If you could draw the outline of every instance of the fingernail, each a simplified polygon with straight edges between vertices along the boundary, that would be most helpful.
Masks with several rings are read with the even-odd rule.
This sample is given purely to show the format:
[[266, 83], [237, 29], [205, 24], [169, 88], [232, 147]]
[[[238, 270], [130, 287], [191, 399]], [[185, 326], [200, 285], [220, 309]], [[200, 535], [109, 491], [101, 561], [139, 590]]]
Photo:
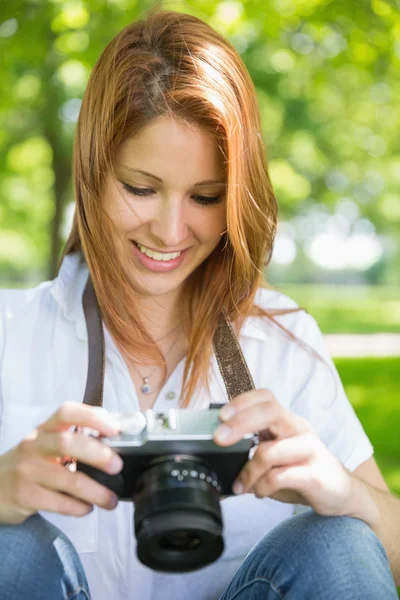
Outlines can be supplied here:
[[111, 509], [113, 509], [118, 505], [119, 499], [117, 495], [113, 495], [110, 500], [110, 501], [109, 505]]
[[215, 437], [220, 441], [224, 441], [230, 437], [232, 430], [231, 428], [225, 425], [223, 425], [218, 427], [215, 431]]
[[244, 487], [242, 483], [238, 481], [235, 481], [232, 487], [233, 492], [238, 495], [243, 493], [244, 489]]
[[120, 472], [123, 466], [123, 460], [117, 455], [114, 455], [110, 464], [109, 470], [111, 474], [116, 474]]
[[226, 405], [226, 406], [222, 408], [219, 414], [220, 419], [225, 421], [230, 419], [236, 414], [236, 410], [230, 405]]

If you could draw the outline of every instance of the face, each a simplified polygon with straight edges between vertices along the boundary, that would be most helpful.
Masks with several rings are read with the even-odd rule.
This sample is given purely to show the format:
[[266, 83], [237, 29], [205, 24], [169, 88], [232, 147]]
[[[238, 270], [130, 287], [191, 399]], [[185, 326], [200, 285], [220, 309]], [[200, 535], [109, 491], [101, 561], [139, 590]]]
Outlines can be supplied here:
[[189, 275], [206, 259], [217, 246], [226, 227], [225, 178], [222, 158], [216, 144], [206, 131], [193, 128], [182, 122], [163, 115], [156, 119], [137, 136], [129, 139], [121, 146], [114, 161], [115, 177], [109, 176], [102, 199], [103, 206], [118, 232], [117, 246], [121, 262], [132, 286], [138, 294], [146, 296], [162, 296], [176, 298]]

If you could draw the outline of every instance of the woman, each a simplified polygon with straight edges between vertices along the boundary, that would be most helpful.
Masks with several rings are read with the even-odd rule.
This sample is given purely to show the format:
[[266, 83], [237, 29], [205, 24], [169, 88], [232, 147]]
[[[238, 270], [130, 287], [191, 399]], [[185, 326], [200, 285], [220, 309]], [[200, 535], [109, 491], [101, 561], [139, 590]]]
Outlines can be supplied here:
[[[103, 52], [92, 73], [81, 107], [74, 148], [75, 218], [58, 277], [31, 290], [2, 292], [0, 476], [0, 594], [3, 600], [20, 598], [171, 599], [352, 598], [397, 598], [386, 550], [390, 544], [390, 532], [382, 529], [385, 545], [373, 529], [380, 526], [377, 488], [388, 489], [372, 457], [373, 449], [346, 397], [332, 361], [324, 351], [321, 333], [314, 320], [287, 297], [263, 286], [262, 266], [270, 261], [278, 211], [265, 162], [254, 86], [241, 60], [230, 44], [203, 22], [191, 16], [167, 11], [155, 11], [121, 31]], [[137, 560], [132, 523], [133, 503], [120, 501], [114, 493], [84, 474], [64, 468], [65, 457], [73, 457], [110, 474], [121, 472], [121, 458], [98, 440], [70, 430], [74, 426], [86, 426], [108, 436], [119, 431], [111, 413], [150, 409], [163, 411], [171, 407], [208, 408], [211, 402], [228, 403], [211, 342], [222, 310], [233, 325], [256, 388], [238, 396], [221, 411], [222, 424], [214, 439], [222, 447], [236, 442], [249, 432], [260, 431], [260, 445], [237, 479], [234, 495], [222, 500], [226, 548], [220, 559], [203, 569], [178, 576], [152, 571]], [[104, 323], [105, 355], [104, 412], [82, 403], [88, 366], [88, 340], [81, 298], [90, 273]], [[294, 505], [309, 507], [301, 513]]]

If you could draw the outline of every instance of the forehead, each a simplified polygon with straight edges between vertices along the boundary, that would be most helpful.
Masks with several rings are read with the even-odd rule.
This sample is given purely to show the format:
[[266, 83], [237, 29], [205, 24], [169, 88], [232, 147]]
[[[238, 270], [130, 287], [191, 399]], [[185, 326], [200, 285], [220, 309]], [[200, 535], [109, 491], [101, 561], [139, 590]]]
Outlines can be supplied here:
[[204, 129], [190, 125], [180, 120], [173, 119], [168, 116], [162, 116], [153, 121], [136, 136], [127, 139], [118, 150], [115, 163], [118, 168], [124, 166], [149, 171], [156, 174], [162, 179], [173, 176], [186, 179], [196, 175], [196, 182], [199, 178], [199, 174], [204, 175], [203, 179], [210, 179], [222, 175], [224, 169], [223, 158], [217, 144], [211, 135]]

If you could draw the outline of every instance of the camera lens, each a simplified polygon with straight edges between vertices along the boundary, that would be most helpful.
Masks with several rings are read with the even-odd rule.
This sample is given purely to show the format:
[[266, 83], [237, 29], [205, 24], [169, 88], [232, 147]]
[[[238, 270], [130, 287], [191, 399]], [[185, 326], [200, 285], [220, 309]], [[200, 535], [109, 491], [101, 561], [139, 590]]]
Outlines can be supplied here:
[[199, 535], [186, 531], [178, 531], [172, 532], [168, 535], [164, 536], [159, 539], [159, 544], [162, 549], [171, 550], [183, 550], [187, 551], [198, 547], [201, 543], [201, 539]]
[[195, 457], [178, 455], [157, 458], [137, 480], [133, 500], [135, 504], [135, 532], [137, 540], [137, 554], [140, 561], [151, 569], [167, 572], [186, 572], [201, 568], [217, 559], [221, 554], [224, 548], [222, 536], [222, 518], [219, 497], [220, 488], [216, 475], [205, 462]]

